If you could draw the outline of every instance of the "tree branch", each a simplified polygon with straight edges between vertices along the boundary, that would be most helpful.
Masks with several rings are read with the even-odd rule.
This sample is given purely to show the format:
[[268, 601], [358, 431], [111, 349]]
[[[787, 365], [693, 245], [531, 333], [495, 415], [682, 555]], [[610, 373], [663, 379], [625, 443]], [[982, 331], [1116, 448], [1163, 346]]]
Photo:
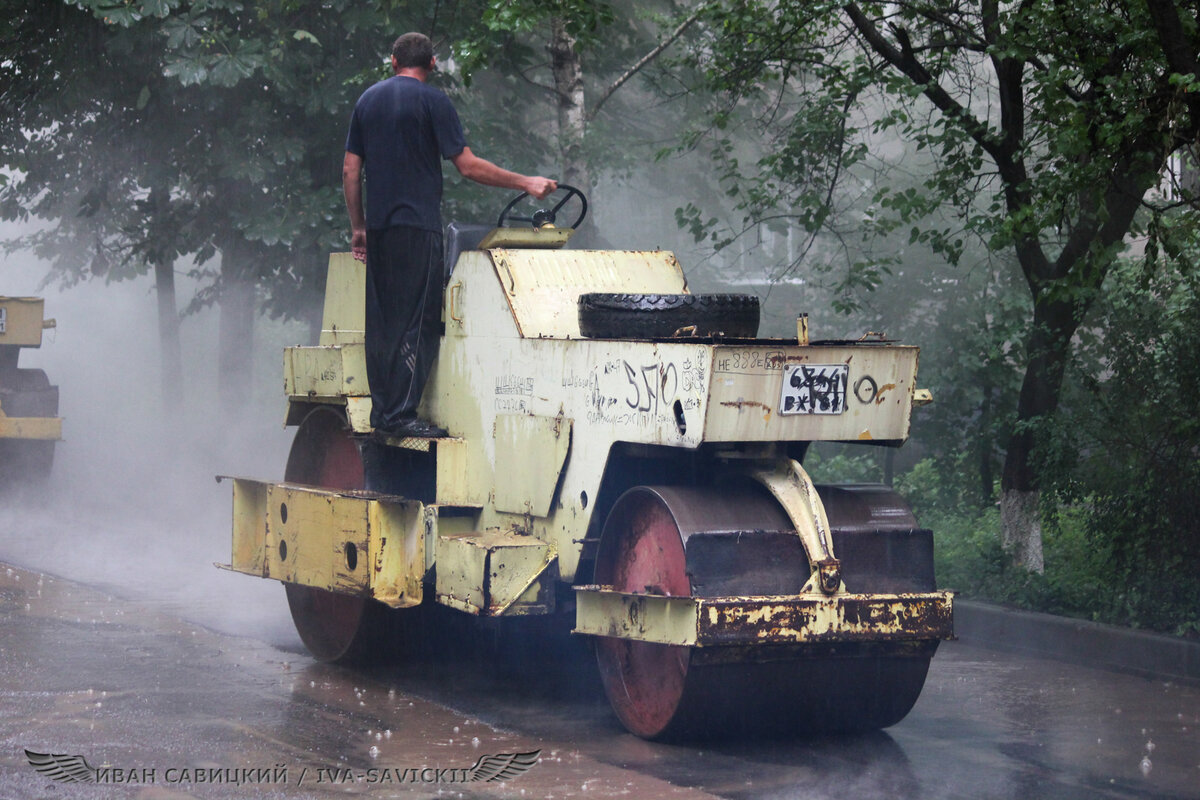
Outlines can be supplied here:
[[[1183, 75], [1191, 75], [1200, 79], [1200, 62], [1188, 40], [1176, 6], [1171, 0], [1146, 0], [1147, 6], [1169, 67], [1173, 72]], [[1193, 93], [1187, 93], [1185, 98], [1194, 126], [1200, 123], [1200, 97]]]
[[[1029, 204], [1024, 165], [1011, 157], [1019, 143], [1008, 136], [1000, 140], [985, 123], [974, 116], [942, 87], [913, 54], [906, 32], [898, 26], [894, 29], [901, 47], [895, 46], [882, 35], [876, 26], [854, 2], [843, 6], [855, 27], [874, 51], [919, 86], [927, 99], [947, 117], [960, 125], [971, 139], [992, 158], [1002, 179], [1007, 205], [1011, 212]], [[1045, 275], [1050, 264], [1039, 242], [1033, 236], [1020, 236], [1015, 244], [1021, 266], [1032, 286], [1035, 279]], [[1019, 85], [1020, 73], [1018, 69], [1014, 78]], [[1018, 110], [1011, 112], [1007, 123], [1012, 124], [1011, 114]], [[1011, 102], [1015, 99], [1010, 95], [1007, 100]]]
[[895, 31], [902, 44], [899, 49], [885, 38], [874, 24], [855, 3], [843, 6], [855, 27], [875, 52], [921, 87], [924, 94], [940, 111], [963, 126], [968, 135], [995, 160], [1002, 170], [1009, 162], [986, 124], [976, 118], [944, 89], [915, 57], [907, 41], [907, 34], [898, 26]]
[[702, 4], [673, 31], [669, 37], [661, 42], [615, 81], [603, 92], [597, 101], [585, 115], [585, 121], [590, 122], [609, 98], [615, 92], [638, 72], [660, 55], [663, 51], [677, 40], [698, 18], [705, 8]]

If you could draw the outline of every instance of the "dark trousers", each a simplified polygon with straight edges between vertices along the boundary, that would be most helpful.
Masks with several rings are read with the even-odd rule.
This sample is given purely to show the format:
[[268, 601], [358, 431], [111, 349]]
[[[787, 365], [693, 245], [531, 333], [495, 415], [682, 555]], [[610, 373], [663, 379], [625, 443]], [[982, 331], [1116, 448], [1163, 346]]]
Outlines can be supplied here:
[[392, 428], [404, 419], [414, 417], [439, 346], [443, 292], [443, 241], [440, 233], [406, 226], [394, 226], [383, 230], [368, 231], [367, 238], [365, 330], [365, 350], [367, 373], [372, 399], [371, 424], [373, 428]]

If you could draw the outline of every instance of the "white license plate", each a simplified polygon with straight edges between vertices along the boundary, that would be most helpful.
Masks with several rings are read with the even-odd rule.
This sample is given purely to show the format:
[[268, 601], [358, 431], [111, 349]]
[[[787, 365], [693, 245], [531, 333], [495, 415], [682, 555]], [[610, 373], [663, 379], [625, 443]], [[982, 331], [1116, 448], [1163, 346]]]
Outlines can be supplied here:
[[848, 366], [844, 364], [833, 365], [790, 364], [785, 367], [780, 405], [780, 415], [811, 414], [842, 414], [846, 409]]

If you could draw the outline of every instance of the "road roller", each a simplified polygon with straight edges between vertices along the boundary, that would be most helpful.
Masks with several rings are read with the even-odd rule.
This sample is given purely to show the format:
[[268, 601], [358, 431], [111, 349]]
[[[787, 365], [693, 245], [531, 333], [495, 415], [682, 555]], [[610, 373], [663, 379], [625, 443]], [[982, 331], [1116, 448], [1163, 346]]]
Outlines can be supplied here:
[[59, 397], [58, 387], [51, 384], [44, 370], [17, 366], [22, 349], [41, 347], [44, 329], [55, 328], [55, 320], [45, 318], [43, 298], [0, 296], [0, 491], [16, 486], [35, 484], [46, 479], [52, 468], [55, 444], [61, 438], [62, 420], [58, 417]]
[[337, 663], [364, 659], [395, 645], [376, 621], [441, 606], [503, 626], [534, 615], [562, 615], [575, 635], [592, 640], [601, 681], [616, 717], [632, 734], [649, 739], [868, 731], [899, 723], [917, 701], [938, 643], [952, 636], [952, 595], [935, 587], [932, 535], [887, 485], [816, 485], [802, 466], [810, 443], [823, 441], [898, 448], [908, 436], [912, 408], [930, 399], [916, 384], [919, 350], [872, 334], [859, 339], [814, 340], [801, 313], [794, 338], [759, 338], [756, 296], [692, 293], [672, 252], [574, 249], [569, 243], [586, 210], [586, 198], [565, 186], [544, 202], [519, 195], [492, 225], [448, 225], [441, 348], [421, 402], [420, 415], [448, 432], [439, 438], [394, 438], [372, 430], [363, 347], [365, 268], [348, 254], [331, 255], [319, 344], [285, 349], [286, 424], [297, 428], [282, 482], [233, 477], [232, 556], [226, 569], [281, 581], [300, 637], [315, 659]]

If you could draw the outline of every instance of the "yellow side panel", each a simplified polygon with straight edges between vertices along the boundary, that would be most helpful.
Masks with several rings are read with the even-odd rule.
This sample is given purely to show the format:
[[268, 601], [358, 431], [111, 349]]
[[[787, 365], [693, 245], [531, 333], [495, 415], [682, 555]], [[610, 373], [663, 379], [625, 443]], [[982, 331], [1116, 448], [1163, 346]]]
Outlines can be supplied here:
[[356, 260], [350, 253], [332, 253], [329, 260], [322, 326], [319, 343], [323, 345], [331, 345], [360, 343], [364, 341], [365, 310], [365, 264]]
[[29, 347], [40, 347], [42, 339], [44, 302], [41, 298], [23, 297], [0, 297], [0, 345], [11, 345]]
[[370, 392], [366, 376], [364, 346], [360, 343], [334, 346], [290, 347], [285, 349], [285, 393], [290, 397], [330, 398], [349, 396], [369, 396]]
[[427, 517], [430, 525], [436, 526], [436, 511], [415, 502], [399, 504], [373, 502], [369, 506], [371, 536], [369, 558], [374, 598], [394, 607], [419, 605], [422, 599], [422, 582], [426, 566], [425, 550]]
[[372, 430], [369, 422], [372, 403], [369, 394], [363, 397], [346, 396], [346, 410], [351, 429], [357, 433], [366, 433]]
[[437, 441], [436, 462], [437, 476], [436, 499], [439, 504], [464, 507], [482, 507], [488, 498], [487, 482], [478, 478], [478, 471], [472, 473], [469, 446], [469, 442], [463, 439], [442, 439]]
[[560, 417], [502, 414], [495, 418], [495, 457], [497, 465], [510, 465], [514, 467], [497, 469], [495, 475], [495, 509], [504, 512], [527, 514], [536, 517], [549, 516], [551, 504], [567, 454], [571, 438], [572, 420]]
[[246, 479], [234, 479], [232, 560], [230, 570], [351, 595], [372, 597], [395, 608], [420, 604], [426, 569], [426, 539], [436, 535], [436, 509], [417, 502], [363, 492], [354, 493], [326, 490], [295, 484], [275, 484]]
[[571, 237], [575, 231], [569, 228], [505, 228], [494, 229], [480, 241], [479, 249], [490, 249], [499, 247], [510, 248], [561, 248]]
[[907, 439], [919, 350], [906, 346], [802, 346], [756, 342], [746, 346], [720, 344], [713, 348], [710, 387], [703, 428], [704, 441], [853, 441], [882, 440], [901, 441]]
[[488, 555], [487, 549], [474, 546], [471, 540], [473, 533], [463, 536], [439, 536], [436, 543], [436, 592], [438, 602], [461, 611], [477, 615], [481, 614], [487, 603], [485, 590]]
[[476, 615], [497, 616], [507, 614], [547, 613], [553, 605], [553, 580], [543, 578], [554, 558], [554, 552], [550, 545], [534, 537], [510, 531], [490, 530], [485, 532], [460, 535], [438, 536], [436, 544], [436, 590], [439, 603]]
[[265, 553], [267, 576], [280, 580], [351, 594], [365, 594], [370, 586], [367, 504], [362, 502], [340, 503], [333, 494], [308, 492], [284, 485], [268, 485], [267, 490], [267, 529]]
[[521, 334], [525, 338], [580, 338], [578, 322], [578, 298], [581, 293], [610, 292], [652, 294], [674, 294], [687, 292], [686, 283], [680, 266], [673, 253], [666, 251], [507, 250], [498, 248], [490, 251], [495, 268]]
[[267, 575], [264, 556], [266, 535], [266, 485], [258, 481], [233, 479], [233, 533], [231, 569], [263, 577]]
[[61, 440], [62, 424], [62, 419], [53, 417], [6, 417], [0, 410], [0, 438], [7, 438], [31, 440], [45, 440], [54, 441]]

